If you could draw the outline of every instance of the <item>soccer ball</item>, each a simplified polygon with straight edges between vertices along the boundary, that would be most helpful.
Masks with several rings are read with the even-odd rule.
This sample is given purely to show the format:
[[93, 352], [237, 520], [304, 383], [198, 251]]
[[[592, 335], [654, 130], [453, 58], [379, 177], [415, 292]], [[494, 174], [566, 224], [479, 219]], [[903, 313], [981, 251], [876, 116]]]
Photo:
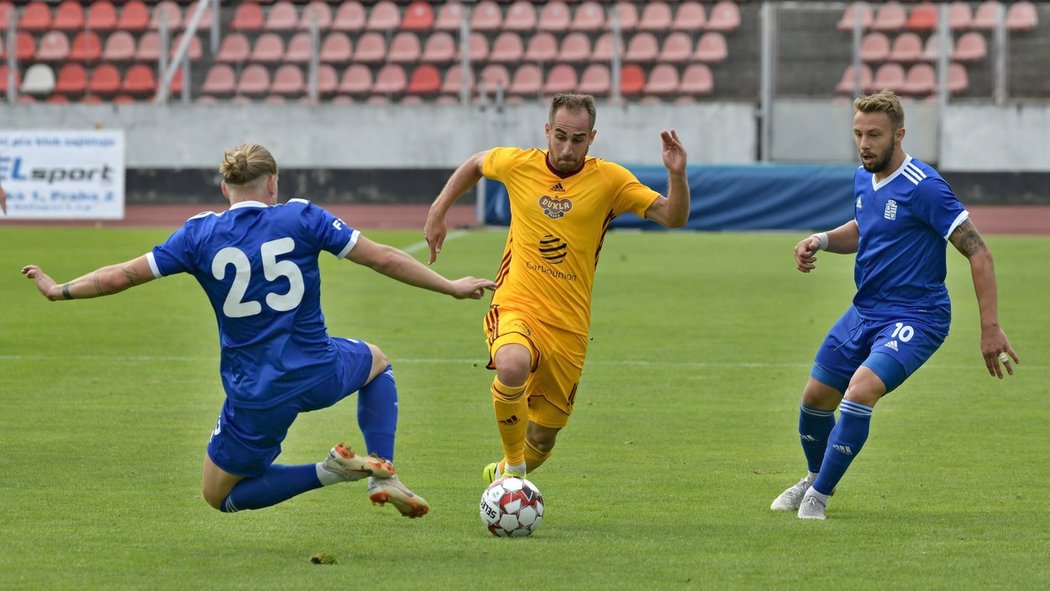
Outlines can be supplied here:
[[540, 525], [544, 512], [544, 503], [542, 494], [532, 483], [524, 479], [513, 477], [505, 477], [496, 480], [488, 486], [481, 496], [480, 505], [480, 518], [491, 533], [499, 537], [523, 537], [532, 534]]

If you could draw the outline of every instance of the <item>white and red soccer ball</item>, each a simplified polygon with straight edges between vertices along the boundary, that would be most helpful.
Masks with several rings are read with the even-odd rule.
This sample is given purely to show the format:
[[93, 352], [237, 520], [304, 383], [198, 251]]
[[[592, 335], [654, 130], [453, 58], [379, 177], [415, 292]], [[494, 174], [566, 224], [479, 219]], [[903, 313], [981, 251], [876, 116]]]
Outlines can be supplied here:
[[542, 495], [536, 486], [527, 480], [514, 477], [504, 477], [496, 480], [487, 487], [480, 499], [480, 516], [483, 523], [492, 534], [499, 537], [523, 537], [532, 534], [540, 525], [544, 512], [544, 503]]

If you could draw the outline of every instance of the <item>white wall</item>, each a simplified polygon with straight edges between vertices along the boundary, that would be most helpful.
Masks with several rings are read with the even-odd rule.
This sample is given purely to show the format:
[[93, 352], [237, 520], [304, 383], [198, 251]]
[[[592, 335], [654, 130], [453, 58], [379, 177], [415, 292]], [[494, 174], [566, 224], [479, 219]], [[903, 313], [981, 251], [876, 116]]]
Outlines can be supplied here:
[[[38, 128], [43, 129], [125, 128], [128, 168], [217, 168], [223, 149], [242, 142], [258, 142], [270, 148], [283, 168], [452, 168], [477, 151], [499, 145], [546, 146], [542, 128], [548, 114], [546, 105], [513, 105], [500, 114], [494, 109], [431, 105], [407, 107], [316, 105], [231, 105], [183, 106], [177, 103], [160, 109], [147, 104], [117, 105], [32, 105], [0, 106], [0, 129]], [[675, 127], [686, 146], [691, 163], [746, 163], [754, 161], [756, 136], [753, 109], [749, 104], [713, 103], [680, 107], [665, 105], [599, 105], [596, 126], [598, 133], [590, 154], [625, 164], [661, 164], [660, 130]]]
[[1031, 172], [1050, 172], [1050, 153], [1046, 142], [1050, 136], [1050, 104], [1041, 103], [1020, 103], [999, 107], [988, 105], [954, 106], [946, 112], [941, 163], [942, 168], [953, 170]]

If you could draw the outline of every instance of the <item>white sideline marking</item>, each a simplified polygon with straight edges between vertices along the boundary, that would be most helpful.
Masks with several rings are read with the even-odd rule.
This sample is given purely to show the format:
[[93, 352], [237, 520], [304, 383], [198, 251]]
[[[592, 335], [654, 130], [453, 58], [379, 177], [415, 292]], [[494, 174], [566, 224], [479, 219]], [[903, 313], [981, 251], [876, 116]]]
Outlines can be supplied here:
[[[411, 254], [420, 251], [425, 250], [429, 252], [429, 244], [424, 240], [410, 245], [402, 249], [404, 251]], [[461, 237], [468, 234], [468, 232], [464, 230], [456, 230], [446, 235], [445, 242]]]

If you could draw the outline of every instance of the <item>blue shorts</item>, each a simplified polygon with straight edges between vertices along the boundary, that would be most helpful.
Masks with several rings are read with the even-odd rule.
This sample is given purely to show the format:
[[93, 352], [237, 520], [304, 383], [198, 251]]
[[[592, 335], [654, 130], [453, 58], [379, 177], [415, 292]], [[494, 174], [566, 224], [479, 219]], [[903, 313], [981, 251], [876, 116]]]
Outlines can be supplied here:
[[949, 322], [931, 323], [913, 316], [905, 316], [874, 320], [861, 317], [855, 307], [851, 306], [831, 329], [817, 353], [811, 375], [816, 380], [844, 393], [851, 378], [861, 365], [869, 368], [882, 380], [888, 393], [897, 387], [931, 357], [940, 346], [948, 334]]
[[208, 443], [207, 452], [212, 461], [220, 468], [229, 473], [250, 478], [260, 476], [278, 456], [289, 428], [299, 413], [330, 407], [367, 384], [372, 364], [371, 351], [365, 342], [333, 337], [338, 356], [330, 375], [315, 386], [274, 407], [262, 409], [250, 409], [238, 408], [226, 399], [216, 426]]

